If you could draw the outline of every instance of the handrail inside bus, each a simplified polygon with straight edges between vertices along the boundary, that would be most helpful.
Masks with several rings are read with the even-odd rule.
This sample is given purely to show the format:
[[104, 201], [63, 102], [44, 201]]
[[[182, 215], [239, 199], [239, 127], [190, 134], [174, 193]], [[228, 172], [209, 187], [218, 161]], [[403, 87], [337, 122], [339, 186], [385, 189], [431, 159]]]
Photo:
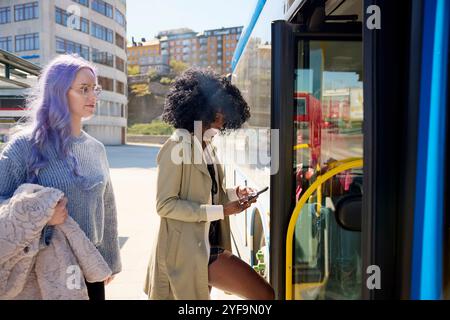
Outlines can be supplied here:
[[299, 217], [301, 210], [306, 203], [308, 199], [316, 189], [320, 187], [321, 185], [334, 176], [344, 171], [355, 168], [362, 167], [363, 165], [363, 159], [360, 158], [356, 160], [349, 159], [337, 161], [342, 163], [324, 174], [317, 177], [317, 179], [305, 192], [302, 196], [294, 209], [289, 222], [286, 239], [286, 300], [293, 300], [293, 294], [292, 273], [293, 271], [293, 241], [295, 226]]
[[294, 147], [294, 151], [301, 149], [306, 149], [310, 147], [310, 145], [308, 144], [299, 144], [295, 146]]

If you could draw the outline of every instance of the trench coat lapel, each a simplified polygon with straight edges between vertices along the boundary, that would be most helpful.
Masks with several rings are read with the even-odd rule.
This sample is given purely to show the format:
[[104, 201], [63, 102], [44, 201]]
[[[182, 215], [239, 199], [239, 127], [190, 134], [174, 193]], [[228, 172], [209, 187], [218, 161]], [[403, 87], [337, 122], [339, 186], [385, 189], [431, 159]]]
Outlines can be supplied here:
[[196, 168], [209, 177], [210, 176], [209, 172], [207, 168], [207, 165], [203, 157], [203, 148], [201, 144], [195, 136], [192, 136], [191, 150], [192, 150], [191, 158], [192, 162]]

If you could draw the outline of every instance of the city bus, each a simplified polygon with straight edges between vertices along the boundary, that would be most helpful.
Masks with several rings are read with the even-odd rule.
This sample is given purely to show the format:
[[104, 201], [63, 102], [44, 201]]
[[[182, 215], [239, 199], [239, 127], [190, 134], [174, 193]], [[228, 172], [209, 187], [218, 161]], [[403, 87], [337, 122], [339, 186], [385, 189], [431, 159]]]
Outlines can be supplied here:
[[390, 1], [386, 0], [257, 0], [251, 18], [240, 39], [233, 57], [231, 80], [238, 87], [251, 108], [251, 117], [245, 128], [258, 130], [258, 145], [253, 144], [244, 134], [227, 137], [237, 149], [252, 154], [263, 145], [270, 156], [270, 163], [226, 163], [228, 184], [247, 185], [259, 190], [269, 185], [269, 191], [260, 196], [257, 203], [245, 212], [230, 218], [233, 252], [258, 270], [274, 287], [277, 299], [297, 300], [310, 299], [450, 299], [449, 279], [450, 235], [448, 189], [449, 180], [448, 159], [449, 142], [448, 87], [449, 27], [450, 3], [445, 0]]

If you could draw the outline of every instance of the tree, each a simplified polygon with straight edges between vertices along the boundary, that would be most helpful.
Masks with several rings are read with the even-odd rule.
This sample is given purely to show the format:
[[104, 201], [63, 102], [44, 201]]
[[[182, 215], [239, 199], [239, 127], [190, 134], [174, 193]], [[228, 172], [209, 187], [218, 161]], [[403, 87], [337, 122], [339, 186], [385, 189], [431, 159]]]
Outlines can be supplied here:
[[138, 65], [129, 65], [128, 68], [128, 75], [131, 76], [137, 75], [140, 74], [140, 69]]
[[131, 84], [130, 87], [132, 94], [133, 94], [138, 97], [141, 97], [147, 95], [151, 95], [151, 91], [150, 93], [148, 84]]
[[186, 70], [189, 66], [185, 63], [181, 61], [173, 60], [171, 60], [169, 64], [173, 72], [177, 75], [179, 75]]
[[155, 69], [149, 69], [148, 73], [147, 74], [150, 82], [153, 81], [155, 81], [160, 77], [158, 73]]

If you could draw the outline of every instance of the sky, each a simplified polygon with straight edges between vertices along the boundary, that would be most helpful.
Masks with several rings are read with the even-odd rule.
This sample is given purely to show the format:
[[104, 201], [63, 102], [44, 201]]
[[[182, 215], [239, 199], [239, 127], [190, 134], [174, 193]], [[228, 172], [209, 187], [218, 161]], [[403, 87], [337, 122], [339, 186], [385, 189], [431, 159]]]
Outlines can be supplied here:
[[144, 37], [148, 40], [154, 38], [157, 33], [162, 30], [175, 29], [184, 27], [192, 29], [197, 32], [224, 27], [245, 26], [250, 21], [251, 15], [256, 4], [256, 0], [127, 0], [127, 37], [130, 42], [133, 35], [137, 41]]

